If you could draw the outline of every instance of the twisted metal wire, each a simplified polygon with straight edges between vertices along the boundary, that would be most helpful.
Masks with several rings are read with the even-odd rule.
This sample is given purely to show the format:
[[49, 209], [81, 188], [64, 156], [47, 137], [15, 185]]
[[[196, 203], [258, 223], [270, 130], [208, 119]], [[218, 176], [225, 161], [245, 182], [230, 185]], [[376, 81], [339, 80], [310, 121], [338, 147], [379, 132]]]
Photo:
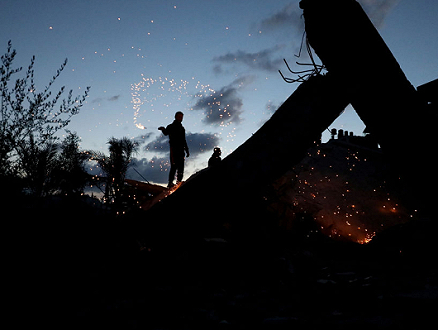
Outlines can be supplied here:
[[307, 37], [305, 31], [304, 31], [299, 52], [299, 54], [294, 56], [300, 57], [304, 42], [304, 37], [305, 39], [306, 49], [310, 59], [312, 63], [304, 63], [296, 62], [297, 65], [306, 66], [313, 66], [313, 68], [305, 70], [297, 71], [293, 71], [285, 59], [283, 59], [285, 63], [288, 70], [293, 74], [298, 76], [298, 78], [289, 78], [284, 76], [280, 69], [278, 70], [281, 76], [286, 83], [303, 82], [311, 77], [316, 75], [320, 75], [323, 70], [325, 70], [325, 65], [320, 65], [315, 63], [309, 42]]

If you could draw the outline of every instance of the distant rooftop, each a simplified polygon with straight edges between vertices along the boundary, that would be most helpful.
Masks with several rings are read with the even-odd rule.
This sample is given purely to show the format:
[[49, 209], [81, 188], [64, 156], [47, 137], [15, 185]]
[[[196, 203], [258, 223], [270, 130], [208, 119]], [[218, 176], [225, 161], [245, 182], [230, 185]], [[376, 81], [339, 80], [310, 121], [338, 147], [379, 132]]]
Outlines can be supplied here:
[[333, 141], [353, 144], [359, 146], [371, 149], [379, 149], [378, 142], [371, 136], [373, 135], [368, 134], [364, 136], [360, 136], [354, 135], [353, 131], [345, 131], [342, 129], [337, 130], [334, 127], [331, 131], [331, 141]]

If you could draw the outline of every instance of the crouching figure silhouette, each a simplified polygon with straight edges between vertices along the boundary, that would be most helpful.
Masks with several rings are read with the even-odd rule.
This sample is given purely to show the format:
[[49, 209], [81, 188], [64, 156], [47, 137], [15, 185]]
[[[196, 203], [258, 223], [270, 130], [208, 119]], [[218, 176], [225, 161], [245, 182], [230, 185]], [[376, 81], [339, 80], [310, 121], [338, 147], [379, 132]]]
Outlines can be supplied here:
[[221, 160], [221, 150], [219, 147], [215, 147], [213, 153], [208, 162], [208, 167], [211, 168], [216, 166], [220, 164]]

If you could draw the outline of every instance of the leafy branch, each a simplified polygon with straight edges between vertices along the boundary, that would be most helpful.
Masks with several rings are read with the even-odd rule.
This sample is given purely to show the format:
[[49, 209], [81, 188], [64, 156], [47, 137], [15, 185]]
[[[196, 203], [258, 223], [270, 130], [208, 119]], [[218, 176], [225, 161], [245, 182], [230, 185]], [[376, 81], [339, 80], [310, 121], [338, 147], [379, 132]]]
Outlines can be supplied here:
[[12, 47], [11, 41], [9, 41], [6, 53], [1, 57], [0, 70], [1, 79], [0, 84], [0, 174], [4, 174], [10, 166], [12, 157], [19, 156], [18, 149], [32, 139], [32, 143], [43, 144], [56, 139], [55, 133], [69, 124], [73, 116], [78, 114], [89, 93], [90, 87], [86, 88], [84, 94], [73, 97], [73, 90], [69, 91], [67, 97], [62, 100], [65, 90], [65, 86], [60, 87], [53, 98], [51, 89], [55, 81], [67, 65], [67, 58], [61, 65], [45, 88], [39, 93], [34, 80], [34, 73], [35, 56], [32, 57], [24, 76], [14, 79], [16, 75], [23, 71], [22, 67], [14, 68], [13, 63], [17, 53]]

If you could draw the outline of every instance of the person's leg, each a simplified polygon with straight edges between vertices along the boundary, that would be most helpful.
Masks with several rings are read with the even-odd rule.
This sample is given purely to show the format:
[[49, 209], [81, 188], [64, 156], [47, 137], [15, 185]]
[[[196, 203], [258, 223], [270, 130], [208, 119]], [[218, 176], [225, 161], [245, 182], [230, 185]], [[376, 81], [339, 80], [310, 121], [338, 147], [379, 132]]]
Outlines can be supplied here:
[[171, 187], [173, 184], [174, 179], [176, 171], [177, 171], [177, 167], [175, 163], [172, 163], [171, 166], [169, 174], [168, 185], [168, 187]]
[[171, 167], [169, 172], [168, 187], [174, 186], [173, 185], [173, 183], [175, 175], [177, 168], [177, 164], [175, 163], [175, 159], [174, 154], [172, 148], [170, 148], [170, 159]]
[[177, 166], [178, 171], [177, 176], [177, 182], [181, 182], [183, 178], [184, 170], [184, 156], [183, 156], [179, 159], [178, 160]]

